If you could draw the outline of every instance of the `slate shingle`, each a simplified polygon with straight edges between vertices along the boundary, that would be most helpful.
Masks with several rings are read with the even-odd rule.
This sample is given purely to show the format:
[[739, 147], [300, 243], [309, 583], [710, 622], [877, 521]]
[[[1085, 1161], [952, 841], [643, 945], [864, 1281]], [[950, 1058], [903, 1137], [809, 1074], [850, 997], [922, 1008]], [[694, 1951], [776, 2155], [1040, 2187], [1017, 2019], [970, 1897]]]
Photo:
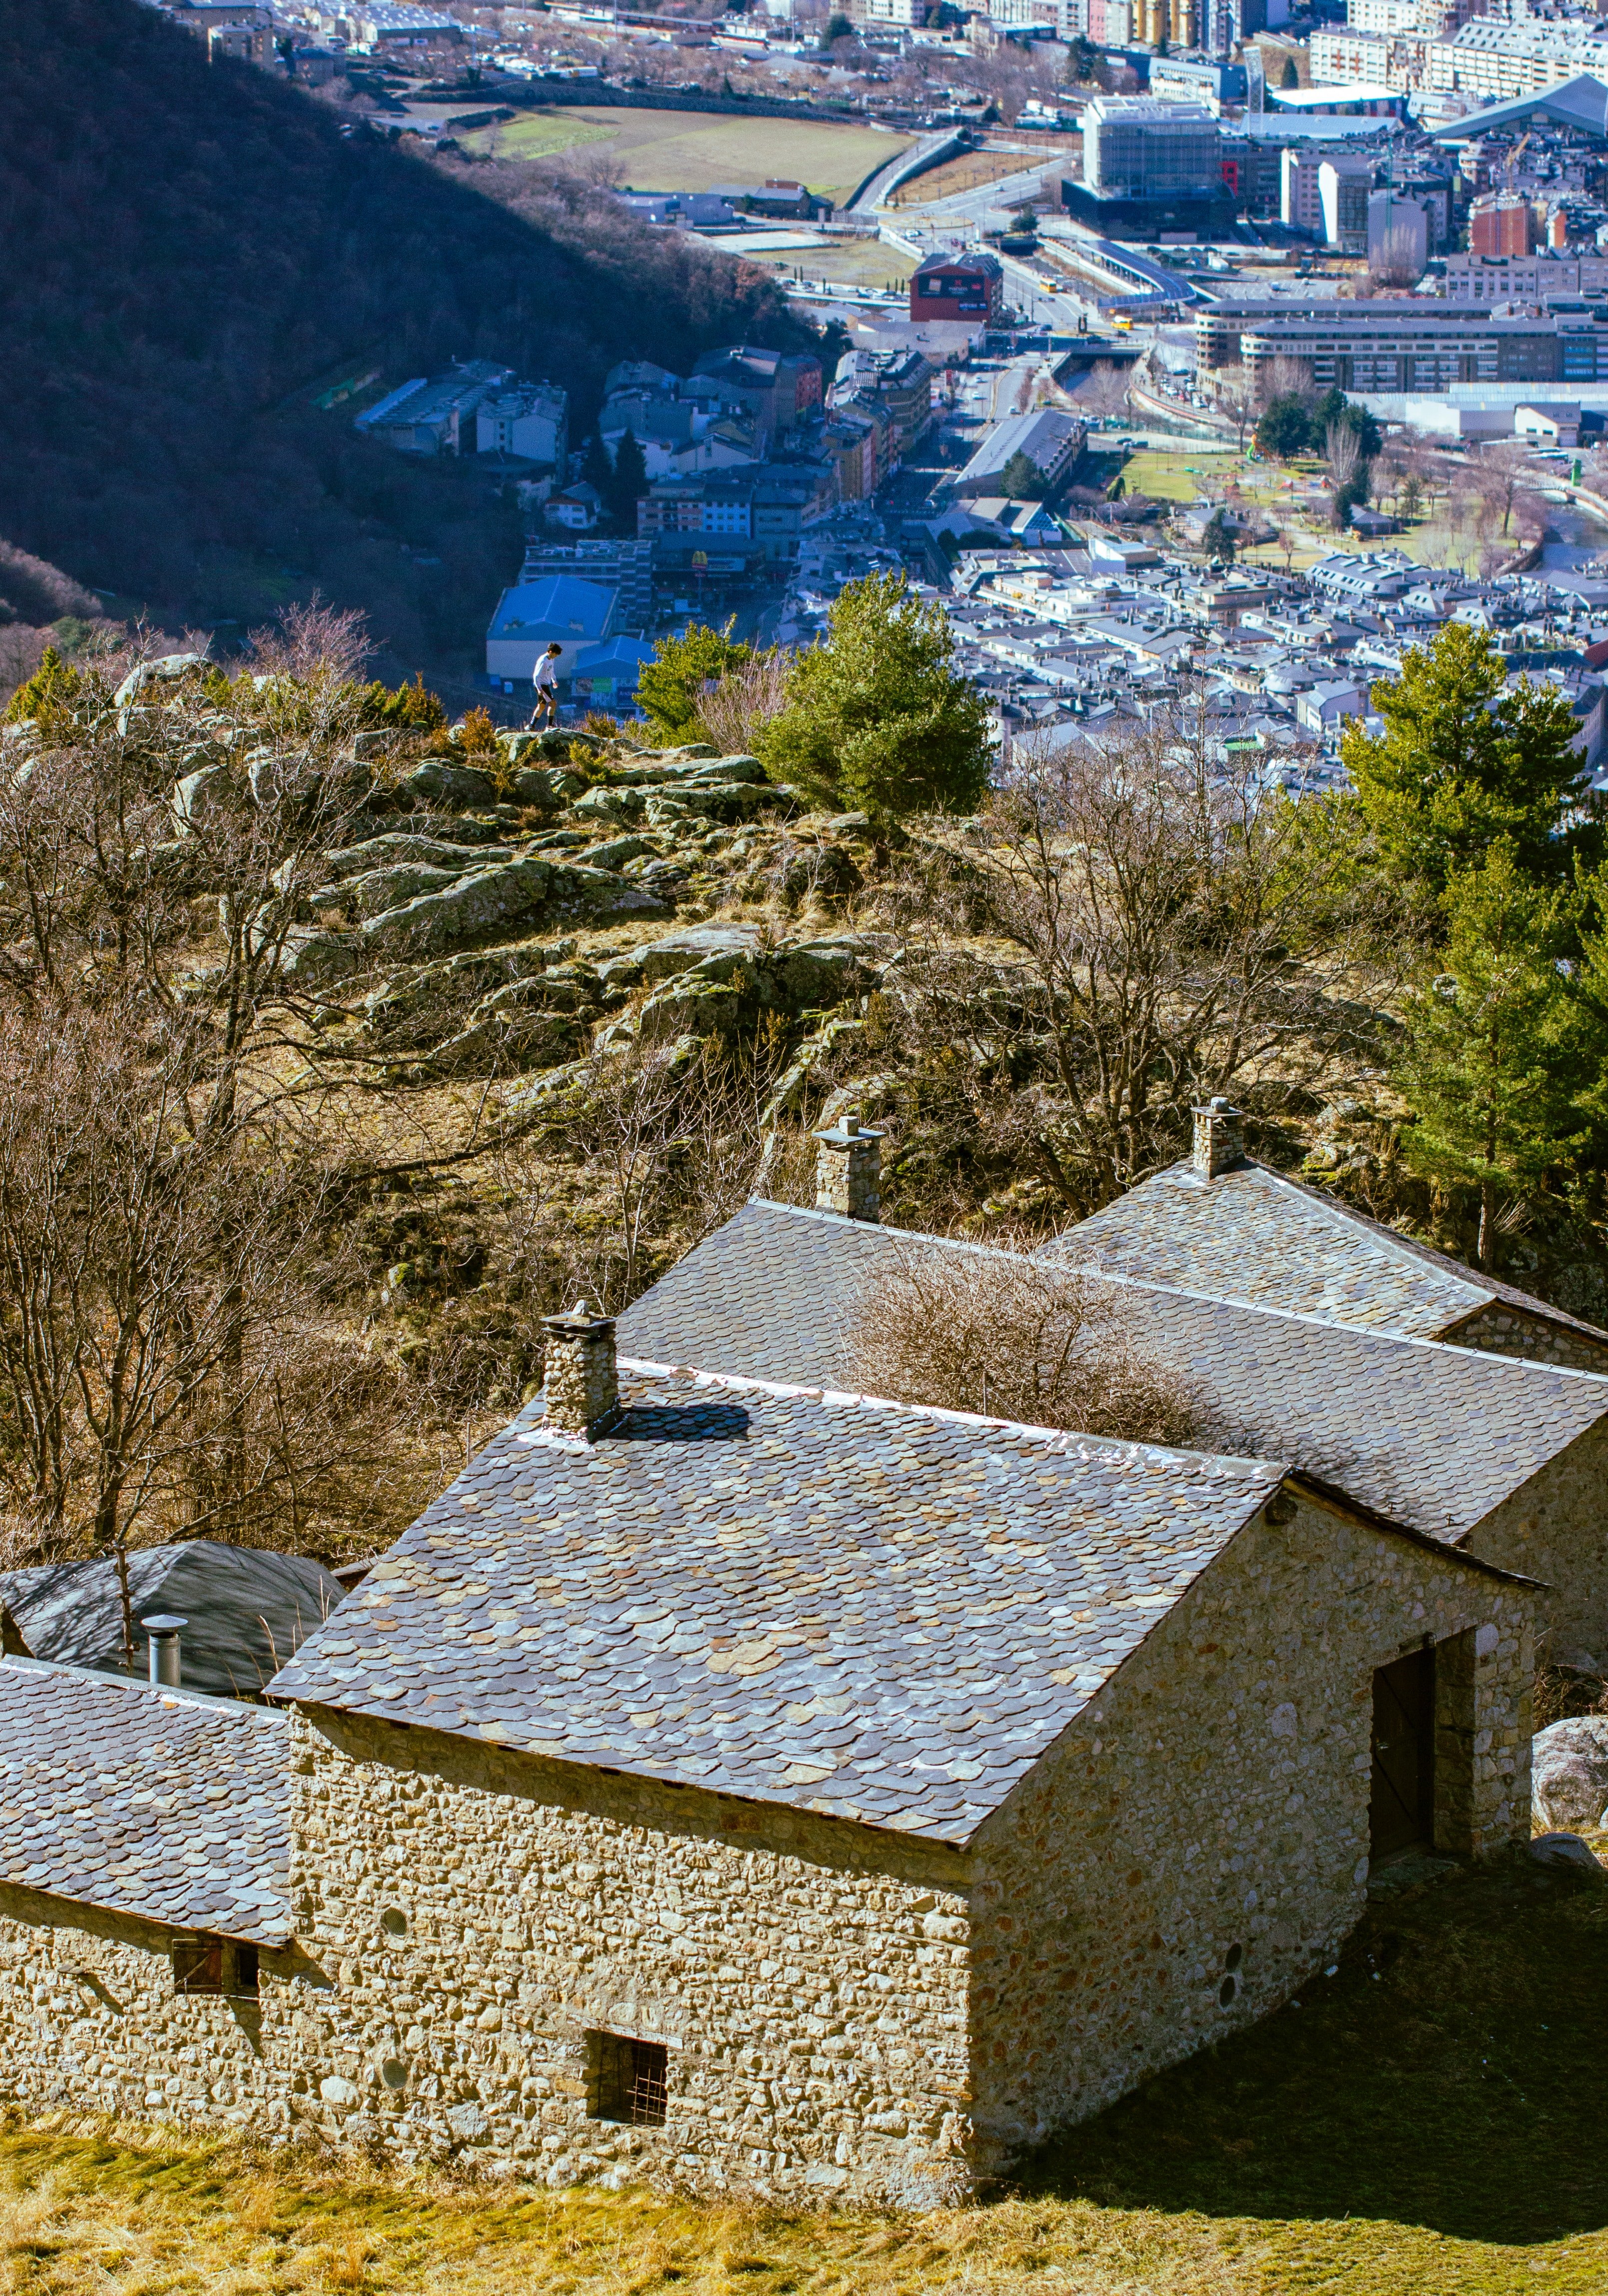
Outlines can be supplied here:
[[[1442, 1538], [1460, 1538], [1578, 1437], [1608, 1415], [1608, 1392], [1599, 1376], [1272, 1309], [1217, 1300], [1133, 1277], [1079, 1272], [1110, 1298], [1136, 1346], [1187, 1382], [1218, 1421], [1223, 1447], [1260, 1453], [1320, 1476], [1383, 1514]], [[863, 1299], [874, 1296], [878, 1268], [914, 1247], [989, 1259], [988, 1250], [755, 1200], [699, 1246], [619, 1319], [619, 1345], [640, 1356], [763, 1378], [813, 1381], [829, 1388], [849, 1377], [845, 1336]]]
[[[623, 1422], [588, 1448], [554, 1446], [533, 1404], [479, 1456], [272, 1683], [272, 1695], [380, 1717], [958, 1842], [966, 1839], [1277, 1486], [1276, 1466], [1134, 1447], [622, 1363]], [[516, 1640], [496, 1645], [464, 1631], [466, 1615], [492, 1593]]]
[[170, 1926], [226, 1934], [269, 1945], [283, 1943], [291, 1931], [287, 1891], [289, 1800], [285, 1716], [273, 1710], [222, 1702], [25, 1659], [0, 1658], [0, 1880]]
[[1327, 1194], [1251, 1160], [1203, 1183], [1187, 1159], [1148, 1180], [1042, 1247], [1035, 1256], [1062, 1265], [1121, 1274], [1248, 1305], [1280, 1308], [1344, 1324], [1426, 1338], [1440, 1337], [1486, 1307], [1498, 1303], [1602, 1343], [1608, 1367], [1608, 1333], [1374, 1222]]

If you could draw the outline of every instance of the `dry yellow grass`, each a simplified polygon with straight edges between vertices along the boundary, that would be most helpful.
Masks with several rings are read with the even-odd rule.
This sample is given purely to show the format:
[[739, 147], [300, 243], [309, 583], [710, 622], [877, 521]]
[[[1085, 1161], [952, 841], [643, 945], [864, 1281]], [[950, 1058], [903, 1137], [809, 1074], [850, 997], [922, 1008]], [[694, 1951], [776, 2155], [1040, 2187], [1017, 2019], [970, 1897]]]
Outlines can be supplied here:
[[1563, 2296], [1600, 2296], [1608, 2284], [1608, 2115], [1599, 2075], [1608, 2029], [1608, 1885], [1575, 1874], [1541, 1873], [1518, 1857], [1374, 1911], [1342, 1951], [1338, 1973], [1249, 2032], [1175, 2069], [1026, 2165], [1016, 2191], [989, 2206], [921, 2216], [808, 2212], [660, 2194], [468, 2183], [443, 2171], [388, 2174], [356, 2163], [58, 2119], [0, 2121], [0, 2296], [1506, 2296], [1540, 2285]]

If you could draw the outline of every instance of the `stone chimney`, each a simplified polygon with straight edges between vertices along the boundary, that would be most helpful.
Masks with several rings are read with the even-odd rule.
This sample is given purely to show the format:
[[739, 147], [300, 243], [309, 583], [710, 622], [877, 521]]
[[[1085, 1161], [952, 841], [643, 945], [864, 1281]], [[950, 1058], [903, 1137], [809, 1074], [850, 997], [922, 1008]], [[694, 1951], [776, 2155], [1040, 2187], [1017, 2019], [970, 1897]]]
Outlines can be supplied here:
[[1245, 1162], [1242, 1115], [1225, 1097], [1214, 1097], [1207, 1106], [1194, 1108], [1192, 1164], [1196, 1175], [1207, 1182]]
[[565, 1315], [542, 1318], [546, 1341], [545, 1365], [546, 1424], [550, 1430], [589, 1440], [604, 1431], [619, 1414], [614, 1318], [593, 1315], [584, 1299]]
[[880, 1218], [880, 1154], [882, 1132], [863, 1127], [857, 1113], [845, 1113], [836, 1127], [813, 1134], [818, 1143], [816, 1209], [875, 1224]]
[[181, 1685], [181, 1634], [188, 1622], [186, 1618], [167, 1614], [158, 1614], [142, 1619], [140, 1623], [149, 1638], [149, 1671], [152, 1685], [177, 1687]]

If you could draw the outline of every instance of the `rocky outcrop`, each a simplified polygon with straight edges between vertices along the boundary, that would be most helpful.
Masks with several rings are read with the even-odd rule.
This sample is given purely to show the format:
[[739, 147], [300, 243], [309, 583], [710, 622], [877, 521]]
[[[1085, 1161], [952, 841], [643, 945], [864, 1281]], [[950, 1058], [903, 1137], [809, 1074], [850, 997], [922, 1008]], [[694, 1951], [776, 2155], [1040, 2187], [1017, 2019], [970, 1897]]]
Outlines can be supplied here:
[[559, 865], [533, 854], [498, 867], [477, 869], [368, 918], [361, 928], [368, 958], [428, 957], [468, 946], [533, 920], [545, 912], [600, 922], [637, 915], [647, 917], [664, 914], [663, 906], [648, 891], [609, 872], [576, 865]]
[[505, 863], [514, 857], [512, 847], [455, 841], [439, 835], [398, 831], [378, 834], [352, 847], [326, 851], [324, 860], [333, 881], [355, 877], [401, 864], [426, 865], [455, 874], [496, 863]]

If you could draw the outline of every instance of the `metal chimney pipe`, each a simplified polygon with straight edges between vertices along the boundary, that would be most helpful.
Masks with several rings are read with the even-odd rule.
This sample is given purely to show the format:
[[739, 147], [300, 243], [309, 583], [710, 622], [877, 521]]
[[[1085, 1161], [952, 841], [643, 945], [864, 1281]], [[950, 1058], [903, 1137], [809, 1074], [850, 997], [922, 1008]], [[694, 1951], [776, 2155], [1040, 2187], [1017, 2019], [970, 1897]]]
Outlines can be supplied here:
[[158, 1614], [140, 1620], [149, 1637], [150, 1679], [152, 1685], [177, 1687], [181, 1685], [181, 1655], [180, 1635], [188, 1623], [186, 1618], [168, 1614]]

